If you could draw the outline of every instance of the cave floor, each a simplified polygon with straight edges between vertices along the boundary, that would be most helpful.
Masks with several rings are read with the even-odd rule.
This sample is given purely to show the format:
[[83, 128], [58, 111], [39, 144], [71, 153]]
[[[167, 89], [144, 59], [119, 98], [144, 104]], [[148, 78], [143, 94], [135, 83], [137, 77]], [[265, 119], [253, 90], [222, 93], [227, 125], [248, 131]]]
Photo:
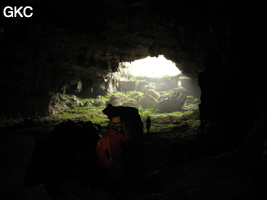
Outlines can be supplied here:
[[175, 132], [173, 133], [159, 133], [149, 136], [145, 136], [144, 145], [140, 153], [140, 157], [136, 163], [135, 169], [138, 173], [128, 172], [128, 181], [122, 191], [130, 197], [129, 199], [156, 199], [160, 200], [189, 199], [221, 199], [225, 200], [236, 199], [266, 199], [264, 179], [266, 176], [266, 167], [262, 167], [264, 164], [256, 158], [249, 158], [240, 154], [238, 150], [217, 155], [207, 155], [201, 148], [194, 137], [181, 137], [184, 133]]
[[[120, 196], [112, 197], [106, 191], [96, 190], [89, 185], [85, 186], [73, 181], [66, 180], [61, 186], [61, 193], [53, 194], [47, 193], [42, 184], [31, 188], [27, 187], [22, 187], [23, 193], [21, 199], [28, 199], [53, 200], [100, 199], [115, 199], [144, 200], [151, 199], [155, 200], [216, 199], [224, 200], [245, 199], [266, 199], [267, 195], [264, 189], [267, 185], [262, 183], [266, 175], [266, 163], [263, 163], [256, 158], [251, 159], [240, 155], [238, 150], [224, 153], [219, 155], [208, 154], [203, 150], [203, 146], [198, 142], [196, 135], [192, 134], [188, 134], [186, 130], [175, 130], [167, 132], [155, 132], [148, 135], [144, 134], [143, 145], [136, 150], [135, 158], [125, 157], [125, 179], [123, 185], [119, 190]], [[28, 166], [22, 166], [23, 159], [29, 162], [31, 158], [27, 157], [30, 153], [24, 151], [33, 151], [34, 145], [33, 139], [30, 134], [37, 131], [40, 136], [52, 130], [46, 128], [45, 133], [43, 130], [46, 126], [29, 129], [12, 129], [13, 131], [1, 134], [1, 160], [3, 164], [1, 167], [1, 200], [8, 196], [7, 191], [12, 191], [24, 184], [17, 182], [25, 179], [22, 177], [15, 177], [16, 174], [23, 174], [22, 168], [26, 169]], [[22, 133], [23, 137], [12, 138], [14, 133]], [[255, 160], [252, 164], [251, 160]]]

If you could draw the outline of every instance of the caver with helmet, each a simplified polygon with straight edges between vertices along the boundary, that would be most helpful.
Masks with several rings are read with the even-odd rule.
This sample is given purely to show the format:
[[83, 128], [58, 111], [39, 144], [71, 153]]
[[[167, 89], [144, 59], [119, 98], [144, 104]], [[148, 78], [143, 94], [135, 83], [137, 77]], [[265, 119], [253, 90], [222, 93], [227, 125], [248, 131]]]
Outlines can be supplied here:
[[108, 157], [111, 156], [111, 158], [114, 162], [114, 163], [111, 167], [105, 168], [106, 175], [107, 179], [108, 189], [112, 192], [117, 191], [118, 187], [123, 180], [123, 173], [124, 164], [122, 158], [121, 150], [122, 152], [121, 146], [122, 142], [129, 140], [129, 134], [127, 130], [124, 125], [124, 123], [119, 116], [116, 116], [112, 117], [108, 126], [108, 129], [104, 132], [103, 137], [108, 138], [109, 138], [109, 146], [110, 152], [108, 156]]
[[108, 128], [104, 133], [103, 137], [109, 137], [110, 139], [111, 153], [115, 161], [118, 157], [119, 157], [121, 149], [121, 142], [123, 142], [129, 140], [129, 134], [124, 124], [119, 116], [115, 116], [111, 118]]
[[123, 131], [124, 125], [124, 123], [122, 122], [120, 117], [116, 116], [115, 116], [113, 117], [112, 117], [110, 122], [109, 127], [110, 128], [114, 129], [118, 131]]

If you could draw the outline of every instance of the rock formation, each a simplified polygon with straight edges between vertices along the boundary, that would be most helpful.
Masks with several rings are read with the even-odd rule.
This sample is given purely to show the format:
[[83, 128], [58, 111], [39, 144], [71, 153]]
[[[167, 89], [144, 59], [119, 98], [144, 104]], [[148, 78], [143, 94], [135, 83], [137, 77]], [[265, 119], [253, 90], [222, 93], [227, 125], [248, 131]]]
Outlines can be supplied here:
[[[168, 59], [174, 62], [181, 72], [194, 80], [200, 86], [201, 92], [200, 114], [201, 126], [198, 138], [204, 143], [203, 147], [212, 155], [240, 148], [252, 158], [259, 157], [266, 147], [263, 143], [266, 139], [266, 78], [263, 59], [265, 55], [263, 50], [265, 38], [265, 7], [262, 2], [245, 1], [241, 3], [234, 1], [216, 1], [208, 0], [204, 1], [194, 0], [167, 1], [148, 0], [144, 1], [104, 0], [99, 1], [45, 0], [2, 0], [0, 7], [2, 12], [4, 7], [9, 5], [13, 6], [28, 5], [33, 6], [33, 18], [19, 17], [7, 18], [0, 14], [0, 119], [9, 120], [19, 116], [25, 119], [29, 117], [42, 116], [52, 113], [50, 107], [54, 97], [59, 93], [77, 90], [77, 84], [83, 88], [78, 88], [84, 97], [94, 97], [112, 90], [111, 82], [117, 83], [110, 73], [117, 71], [120, 62], [129, 62], [149, 56], [163, 55]], [[13, 195], [21, 185], [23, 173], [18, 172], [18, 177], [11, 178], [12, 186], [8, 187], [8, 180], [1, 187], [1, 194]], [[26, 156], [30, 156], [32, 151], [31, 141], [29, 146], [22, 146]], [[21, 152], [17, 148], [13, 155], [19, 157]], [[21, 135], [14, 137], [14, 144], [20, 140]], [[23, 172], [26, 167], [24, 163], [19, 163]], [[2, 171], [8, 173], [8, 166], [4, 166]], [[37, 190], [41, 193], [43, 189], [41, 185]], [[33, 140], [28, 135], [26, 139]]]
[[119, 116], [125, 124], [125, 126], [129, 132], [131, 140], [130, 139], [130, 143], [133, 145], [127, 145], [129, 146], [133, 146], [133, 148], [137, 148], [141, 143], [142, 145], [143, 131], [143, 124], [140, 116], [137, 109], [133, 107], [119, 106], [114, 106], [110, 104], [108, 104], [108, 105], [103, 111], [104, 114], [108, 116], [109, 120], [110, 119], [114, 116]]

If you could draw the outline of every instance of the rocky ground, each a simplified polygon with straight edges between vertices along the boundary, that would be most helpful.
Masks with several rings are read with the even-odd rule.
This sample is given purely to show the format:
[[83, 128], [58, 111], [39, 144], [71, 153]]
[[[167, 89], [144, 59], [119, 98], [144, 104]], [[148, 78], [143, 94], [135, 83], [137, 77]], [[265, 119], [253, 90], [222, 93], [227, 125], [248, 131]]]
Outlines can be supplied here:
[[[86, 200], [93, 199], [100, 200], [105, 199], [150, 200], [189, 200], [193, 199], [202, 200], [218, 200], [255, 199], [265, 199], [267, 195], [264, 189], [266, 185], [264, 182], [266, 175], [265, 163], [264, 159], [251, 155], [244, 156], [238, 150], [224, 153], [219, 155], [215, 155], [211, 152], [206, 151], [205, 147], [198, 139], [194, 133], [187, 134], [188, 128], [178, 129], [178, 128], [164, 132], [152, 132], [144, 135], [143, 145], [136, 149], [133, 154], [125, 154], [125, 182], [119, 190], [120, 195], [112, 198], [107, 191], [94, 187], [94, 185], [85, 181], [78, 181], [77, 177], [70, 178], [71, 172], [66, 172], [68, 178], [62, 179], [57, 186], [57, 191], [50, 188], [39, 180], [46, 180], [44, 177], [33, 183], [37, 176], [43, 177], [37, 173], [34, 178], [30, 181], [26, 175], [29, 167], [29, 163], [33, 158], [34, 152], [36, 152], [36, 145], [38, 141], [54, 129], [47, 124], [38, 125], [32, 125], [1, 128], [1, 149], [0, 156], [1, 160], [0, 173], [0, 199], [17, 199], [28, 200], [32, 199], [49, 200], [74, 200], [79, 199]], [[45, 161], [53, 159], [51, 158], [45, 158], [48, 154], [40, 155]], [[50, 147], [46, 149], [40, 152], [47, 152]], [[32, 184], [24, 184], [27, 180]], [[40, 173], [43, 170], [35, 170]], [[50, 179], [49, 183], [54, 184]], [[45, 165], [43, 168], [50, 167]]]
[[184, 137], [183, 133], [175, 132], [173, 133], [159, 133], [146, 137], [144, 143], [140, 158], [137, 163], [137, 173], [132, 177], [123, 190], [132, 199], [147, 199], [172, 200], [197, 199], [201, 200], [208, 199], [221, 199], [225, 200], [236, 199], [262, 199], [262, 194], [266, 197], [263, 189], [265, 185], [260, 185], [264, 180], [265, 173], [263, 168], [258, 166], [262, 166], [257, 158], [252, 159], [256, 162], [251, 164], [251, 158], [244, 157], [237, 151], [229, 152], [219, 155], [213, 155], [205, 152], [203, 147], [197, 141], [195, 137]]

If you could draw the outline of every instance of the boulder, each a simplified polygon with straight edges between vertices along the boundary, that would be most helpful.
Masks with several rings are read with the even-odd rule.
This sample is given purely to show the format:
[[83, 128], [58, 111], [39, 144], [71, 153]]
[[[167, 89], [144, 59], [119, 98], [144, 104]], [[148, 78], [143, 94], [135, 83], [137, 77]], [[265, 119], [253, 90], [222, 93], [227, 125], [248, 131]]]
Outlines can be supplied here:
[[55, 93], [57, 94], [51, 94], [51, 96], [49, 104], [47, 110], [47, 114], [54, 114], [70, 109], [68, 108], [73, 108], [77, 106], [79, 107], [86, 106], [80, 101], [79, 101], [75, 95], [70, 96], [61, 94], [59, 93]]
[[147, 81], [139, 81], [136, 87], [136, 91], [144, 92], [144, 90], [145, 86], [149, 84]]
[[136, 88], [136, 81], [120, 81], [119, 83], [119, 87], [120, 91], [134, 91]]
[[148, 90], [155, 89], [155, 84], [150, 82], [148, 84], [144, 86], [144, 92], [146, 92]]
[[62, 95], [63, 94], [58, 93], [56, 94], [51, 94], [50, 100], [49, 103], [47, 110], [47, 114], [51, 115], [52, 114], [56, 114], [56, 113], [64, 111], [68, 109], [68, 105], [72, 105], [70, 104], [70, 100]]
[[169, 113], [167, 112], [180, 111], [185, 102], [186, 98], [186, 92], [184, 89], [180, 88], [178, 90], [169, 94], [162, 96], [156, 101], [155, 106], [156, 109], [159, 109], [159, 112], [163, 113], [165, 112]]
[[85, 105], [80, 101], [78, 100], [76, 96], [73, 96], [69, 98], [71, 102], [78, 106], [79, 107], [81, 107]]
[[155, 98], [156, 99], [160, 96], [158, 92], [157, 92], [153, 89], [149, 89], [145, 92], [148, 96], [149, 95]]
[[122, 104], [122, 106], [135, 107], [138, 105], [138, 102], [134, 100], [130, 101], [128, 101]]
[[130, 96], [137, 101], [138, 101], [143, 97], [144, 93], [140, 92], [135, 92]]
[[127, 98], [122, 92], [121, 94], [113, 95], [110, 97], [110, 99], [109, 103], [113, 105], [121, 105], [125, 100], [126, 102]]
[[152, 96], [145, 94], [139, 101], [138, 103], [144, 108], [149, 108], [149, 106], [155, 107], [154, 106], [155, 102], [156, 102], [155, 98], [152, 97]]
[[95, 184], [100, 179], [96, 172], [99, 167], [95, 155], [95, 151], [101, 127], [92, 123], [91, 121], [84, 122], [82, 121], [76, 122], [69, 120], [65, 122], [62, 122], [54, 128], [54, 131], [44, 136], [36, 141], [35, 150], [27, 167], [26, 175], [22, 176], [25, 178], [24, 185], [27, 187], [37, 187], [32, 191], [26, 191], [28, 196], [36, 192], [42, 193], [42, 187], [37, 185], [43, 184], [46, 189], [50, 191], [54, 189], [55, 183], [59, 183], [63, 180], [84, 181]]
[[128, 130], [130, 135], [130, 139], [128, 143], [127, 141], [127, 145], [134, 148], [139, 145], [142, 144], [143, 130], [143, 123], [137, 109], [133, 107], [119, 106], [114, 106], [110, 104], [108, 104], [108, 105], [102, 112], [106, 115], [107, 115], [110, 120], [113, 116], [119, 116], [125, 124], [126, 129]]

